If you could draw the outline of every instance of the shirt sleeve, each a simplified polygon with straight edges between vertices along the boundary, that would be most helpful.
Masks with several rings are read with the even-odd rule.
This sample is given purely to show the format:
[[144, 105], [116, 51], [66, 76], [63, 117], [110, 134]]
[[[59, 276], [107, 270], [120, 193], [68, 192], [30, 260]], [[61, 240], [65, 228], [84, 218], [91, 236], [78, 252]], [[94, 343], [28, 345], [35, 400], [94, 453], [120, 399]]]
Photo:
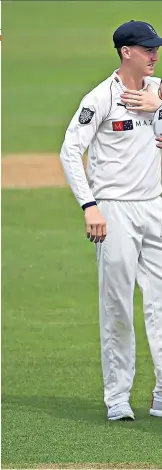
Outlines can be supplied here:
[[60, 155], [61, 161], [66, 177], [78, 203], [82, 206], [87, 203], [95, 201], [94, 197], [88, 183], [85, 172], [82, 158], [85, 151], [88, 147], [103, 120], [106, 118], [110, 108], [110, 104], [107, 96], [102, 97], [101, 93], [98, 97], [95, 93], [91, 92], [84, 97], [80, 104], [79, 108], [73, 117], [66, 132]]

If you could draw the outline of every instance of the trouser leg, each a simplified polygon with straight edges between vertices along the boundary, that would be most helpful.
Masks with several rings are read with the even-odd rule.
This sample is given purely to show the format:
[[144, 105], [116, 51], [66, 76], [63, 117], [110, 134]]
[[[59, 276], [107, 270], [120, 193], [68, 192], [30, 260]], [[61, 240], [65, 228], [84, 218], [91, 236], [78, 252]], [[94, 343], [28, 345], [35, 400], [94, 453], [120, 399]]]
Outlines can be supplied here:
[[145, 321], [146, 331], [153, 361], [156, 380], [156, 383], [154, 391], [162, 395], [162, 199], [158, 197], [157, 199], [149, 202], [147, 212], [147, 223], [146, 232], [143, 241], [141, 252], [139, 259], [139, 266], [137, 278], [138, 283], [143, 293], [143, 305]]
[[115, 201], [103, 201], [99, 203], [99, 208], [107, 220], [107, 236], [103, 244], [97, 244], [98, 274], [99, 272], [99, 302], [100, 324], [101, 348], [101, 353], [104, 387], [104, 401], [107, 406], [111, 406], [129, 400], [130, 391], [132, 386], [135, 370], [135, 343], [133, 321], [133, 302], [134, 288], [137, 269], [138, 259], [142, 241], [142, 231], [138, 218], [138, 214], [134, 211], [131, 203]]

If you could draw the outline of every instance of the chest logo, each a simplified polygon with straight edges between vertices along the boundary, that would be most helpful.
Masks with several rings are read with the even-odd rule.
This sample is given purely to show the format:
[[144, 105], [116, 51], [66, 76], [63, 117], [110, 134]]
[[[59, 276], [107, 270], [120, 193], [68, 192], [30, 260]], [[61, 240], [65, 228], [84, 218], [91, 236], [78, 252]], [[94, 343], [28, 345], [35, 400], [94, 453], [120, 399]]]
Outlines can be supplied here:
[[126, 110], [126, 104], [118, 103], [117, 102], [117, 106], [121, 106], [125, 108]]
[[129, 120], [119, 121], [112, 122], [112, 125], [113, 131], [123, 131], [132, 130], [133, 128], [133, 122], [130, 118]]

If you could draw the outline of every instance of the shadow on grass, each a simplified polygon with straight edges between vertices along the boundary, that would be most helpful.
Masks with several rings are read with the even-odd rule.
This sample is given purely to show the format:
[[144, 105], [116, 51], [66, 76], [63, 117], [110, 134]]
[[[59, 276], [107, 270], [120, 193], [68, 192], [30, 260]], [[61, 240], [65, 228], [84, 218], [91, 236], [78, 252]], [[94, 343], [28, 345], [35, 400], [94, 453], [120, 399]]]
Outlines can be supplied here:
[[107, 415], [106, 408], [103, 403], [96, 400], [88, 400], [77, 397], [67, 397], [45, 396], [41, 397], [35, 396], [28, 397], [24, 396], [10, 396], [4, 395], [2, 398], [2, 407], [12, 410], [18, 408], [19, 412], [30, 411], [37, 413], [41, 411], [48, 414], [54, 418], [57, 418], [79, 422], [85, 422], [93, 425], [102, 426], [106, 425], [114, 427], [123, 428], [138, 429], [148, 433], [159, 433], [162, 429], [162, 420], [159, 418], [149, 417], [149, 408], [134, 408], [136, 420], [132, 422], [128, 421], [120, 421], [111, 422], [107, 420]]
[[103, 403], [93, 400], [94, 401], [78, 398], [80, 397], [67, 397], [45, 396], [42, 397], [34, 396], [29, 397], [25, 396], [12, 396], [3, 395], [2, 398], [2, 406], [12, 409], [18, 408], [23, 411], [32, 411], [36, 412], [41, 411], [45, 413], [48, 413], [55, 418], [70, 419], [70, 420], [86, 422], [99, 424], [101, 425], [107, 421], [106, 416], [106, 409]]

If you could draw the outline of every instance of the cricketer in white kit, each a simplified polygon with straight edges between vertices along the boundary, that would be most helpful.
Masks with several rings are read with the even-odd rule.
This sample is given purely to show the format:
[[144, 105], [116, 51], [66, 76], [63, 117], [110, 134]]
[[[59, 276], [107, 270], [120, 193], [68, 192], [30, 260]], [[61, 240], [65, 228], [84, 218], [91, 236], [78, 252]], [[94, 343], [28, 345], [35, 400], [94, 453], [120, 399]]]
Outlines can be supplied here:
[[[133, 320], [133, 300], [136, 279], [143, 293], [143, 303], [146, 331], [154, 366], [156, 380], [150, 414], [162, 418], [162, 202], [161, 169], [162, 127], [162, 104], [160, 92], [160, 78], [153, 77], [154, 66], [158, 59], [158, 47], [162, 45], [162, 39], [157, 34], [152, 26], [146, 23], [133, 20], [118, 27], [113, 36], [114, 44], [121, 59], [121, 67], [84, 97], [66, 132], [60, 155], [64, 170], [72, 190], [78, 202], [84, 211], [88, 238], [95, 242], [98, 265], [99, 291], [99, 309], [102, 365], [104, 385], [104, 400], [108, 410], [108, 418], [112, 420], [123, 419], [134, 419], [134, 413], [129, 404], [129, 400], [135, 372], [135, 342]], [[88, 147], [87, 177], [82, 162], [82, 156]], [[155, 132], [159, 140], [155, 140]]]

